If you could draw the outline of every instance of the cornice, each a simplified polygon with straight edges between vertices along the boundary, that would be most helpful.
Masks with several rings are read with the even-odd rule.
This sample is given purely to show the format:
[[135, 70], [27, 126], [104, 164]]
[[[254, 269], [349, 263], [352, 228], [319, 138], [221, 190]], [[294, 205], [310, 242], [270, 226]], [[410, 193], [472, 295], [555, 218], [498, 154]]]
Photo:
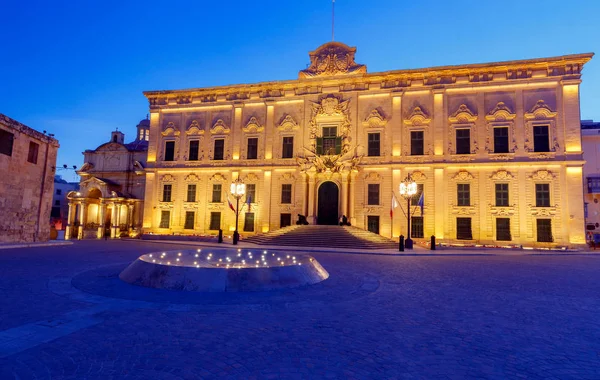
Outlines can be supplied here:
[[[457, 77], [468, 77], [468, 83], [486, 83], [493, 82], [496, 75], [504, 76], [502, 84], [508, 80], [531, 79], [533, 72], [542, 70], [546, 72], [546, 78], [554, 78], [577, 81], [585, 64], [593, 57], [594, 53], [585, 53], [544, 58], [475, 64], [445, 66], [415, 69], [396, 70], [383, 72], [358, 74], [346, 76], [307, 78], [283, 81], [274, 81], [245, 84], [175, 90], [145, 91], [143, 93], [151, 102], [151, 106], [187, 105], [193, 103], [210, 103], [218, 101], [242, 101], [251, 99], [250, 94], [257, 94], [262, 99], [319, 93], [323, 87], [339, 87], [341, 92], [346, 91], [368, 90], [370, 84], [378, 84], [381, 89], [396, 90], [413, 86], [414, 82], [433, 88], [456, 83]], [[168, 99], [168, 101], [152, 103], [152, 99]]]

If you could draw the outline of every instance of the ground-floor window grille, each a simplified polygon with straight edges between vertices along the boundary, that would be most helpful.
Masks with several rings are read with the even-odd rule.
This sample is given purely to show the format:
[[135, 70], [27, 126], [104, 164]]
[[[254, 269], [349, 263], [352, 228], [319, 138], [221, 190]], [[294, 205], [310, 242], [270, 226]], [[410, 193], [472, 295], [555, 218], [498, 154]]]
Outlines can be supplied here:
[[283, 213], [281, 214], [280, 215], [280, 228], [283, 228], [291, 225], [291, 214], [289, 213]]
[[254, 213], [246, 213], [245, 216], [244, 222], [244, 226], [243, 231], [248, 232], [253, 232], [254, 230]]
[[457, 218], [457, 239], [460, 240], [472, 240], [471, 218]]
[[510, 218], [497, 218], [496, 221], [496, 240], [499, 241], [510, 241], [512, 240], [511, 236], [510, 225]]
[[415, 216], [411, 217], [411, 238], [422, 238], [424, 237], [424, 233], [423, 218], [422, 216]]
[[553, 242], [552, 230], [551, 219], [537, 219], [537, 241], [540, 242]]
[[212, 230], [218, 230], [220, 229], [221, 221], [221, 213], [219, 212], [211, 212], [210, 217], [210, 224], [209, 229]]
[[162, 210], [164, 211], [161, 211], [161, 217], [160, 221], [159, 228], [169, 228], [170, 222], [170, 211], [166, 210]]
[[379, 216], [367, 216], [367, 223], [368, 231], [378, 234], [379, 234], [379, 229], [380, 225], [379, 224], [380, 220]]
[[184, 229], [194, 229], [194, 226], [195, 212], [191, 211], [186, 211]]

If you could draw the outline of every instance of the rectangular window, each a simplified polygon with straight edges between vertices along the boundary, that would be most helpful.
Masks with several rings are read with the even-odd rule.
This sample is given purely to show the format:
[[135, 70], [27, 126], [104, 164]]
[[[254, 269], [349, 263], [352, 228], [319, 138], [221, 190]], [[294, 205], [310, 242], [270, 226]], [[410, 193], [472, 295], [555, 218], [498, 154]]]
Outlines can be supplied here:
[[471, 219], [472, 218], [457, 218], [457, 239], [460, 240], [472, 240]]
[[213, 184], [212, 193], [211, 203], [219, 203], [223, 200], [221, 200], [222, 194], [222, 185], [220, 184]]
[[498, 207], [508, 207], [509, 205], [509, 189], [508, 184], [504, 183], [498, 183], [496, 184], [495, 185], [495, 205]]
[[224, 139], [216, 139], [214, 142], [214, 152], [213, 159], [216, 160], [223, 160], [224, 158]]
[[508, 127], [498, 127], [493, 129], [494, 135], [494, 153], [509, 153], [509, 134]]
[[290, 184], [282, 184], [281, 199], [281, 203], [284, 204], [289, 204], [291, 203], [292, 195], [292, 185]]
[[378, 216], [374, 216], [370, 215], [368, 216], [367, 217], [367, 223], [368, 231], [373, 232], [371, 233], [379, 234], [379, 225], [380, 217]]
[[470, 184], [457, 184], [457, 205], [460, 206], [470, 206]]
[[184, 229], [194, 229], [194, 226], [195, 212], [191, 211], [186, 211]]
[[499, 241], [511, 241], [510, 220], [510, 218], [497, 218], [496, 221], [496, 240]]
[[247, 143], [247, 159], [257, 159], [258, 147], [258, 138], [248, 138]]
[[210, 221], [209, 230], [219, 230], [221, 227], [221, 212], [211, 212], [210, 215]]
[[456, 154], [471, 154], [470, 133], [470, 129], [456, 129]]
[[293, 142], [294, 138], [292, 137], [283, 137], [282, 158], [293, 158]]
[[172, 186], [171, 184], [164, 184], [163, 187], [163, 194], [162, 201], [165, 202], [171, 202]]
[[289, 213], [283, 213], [281, 214], [280, 215], [280, 228], [283, 228], [291, 225], [291, 214]]
[[197, 140], [191, 140], [189, 143], [189, 161], [197, 161], [199, 158], [199, 141]]
[[424, 153], [424, 132], [422, 131], [411, 131], [410, 135], [411, 137], [411, 155], [423, 155]]
[[540, 242], [553, 242], [552, 230], [551, 219], [537, 219], [537, 241]]
[[29, 143], [29, 148], [28, 157], [27, 161], [34, 164], [37, 164], [38, 154], [39, 148], [39, 144], [32, 142]]
[[166, 210], [167, 211], [163, 210], [162, 212], [161, 210], [161, 217], [160, 221], [159, 228], [169, 228], [170, 222], [170, 211]]
[[246, 203], [248, 200], [249, 199], [251, 203], [256, 203], [256, 185], [254, 184], [247, 184], [246, 187]]
[[61, 189], [57, 189], [56, 191], [56, 195], [61, 195], [62, 194], [62, 190]]
[[368, 133], [368, 156], [380, 156], [380, 133]]
[[537, 184], [535, 185], [536, 207], [550, 207], [550, 195], [549, 184]]
[[414, 216], [412, 217], [411, 218], [411, 237], [414, 238], [423, 238], [424, 236], [423, 216]]
[[328, 155], [333, 155], [337, 153], [337, 127], [323, 127], [323, 139], [322, 143], [323, 145], [323, 154]]
[[378, 184], [368, 184], [368, 205], [379, 205], [379, 199], [380, 185]]
[[165, 147], [164, 160], [167, 161], [174, 161], [175, 143], [174, 141], [166, 141], [165, 143]]
[[13, 144], [14, 139], [14, 135], [6, 130], [0, 129], [0, 153], [10, 156], [12, 156]]
[[188, 184], [187, 191], [187, 199], [186, 197], [187, 202], [196, 202], [196, 184]]
[[250, 212], [248, 214], [248, 211], [245, 215], [244, 222], [244, 226], [243, 231], [248, 232], [253, 232], [254, 230], [254, 213]]
[[587, 180], [588, 193], [600, 193], [600, 178], [598, 177], [588, 177]]
[[534, 151], [537, 152], [550, 152], [549, 139], [549, 130], [548, 126], [534, 126], [533, 129]]
[[60, 200], [56, 200], [54, 204], [56, 206], [60, 206]]

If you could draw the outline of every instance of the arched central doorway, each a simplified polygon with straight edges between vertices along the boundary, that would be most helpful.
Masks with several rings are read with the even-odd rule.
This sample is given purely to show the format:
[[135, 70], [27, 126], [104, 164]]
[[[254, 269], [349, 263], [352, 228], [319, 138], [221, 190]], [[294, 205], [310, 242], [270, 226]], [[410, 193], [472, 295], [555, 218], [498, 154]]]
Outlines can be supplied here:
[[318, 192], [318, 206], [317, 223], [321, 225], [334, 225], [338, 223], [339, 216], [338, 214], [339, 192], [338, 186], [334, 182], [328, 181], [320, 185]]

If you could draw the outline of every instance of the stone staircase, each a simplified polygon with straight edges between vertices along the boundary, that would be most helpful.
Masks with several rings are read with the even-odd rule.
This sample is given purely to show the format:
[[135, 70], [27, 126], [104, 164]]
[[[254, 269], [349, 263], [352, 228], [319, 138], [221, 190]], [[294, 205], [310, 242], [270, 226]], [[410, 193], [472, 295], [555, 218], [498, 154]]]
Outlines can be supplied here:
[[397, 249], [397, 244], [391, 240], [380, 235], [354, 227], [343, 226], [317, 225], [294, 225], [262, 234], [249, 237], [242, 240], [242, 242], [263, 245], [333, 248], [341, 248], [364, 249], [370, 250], [375, 249]]

